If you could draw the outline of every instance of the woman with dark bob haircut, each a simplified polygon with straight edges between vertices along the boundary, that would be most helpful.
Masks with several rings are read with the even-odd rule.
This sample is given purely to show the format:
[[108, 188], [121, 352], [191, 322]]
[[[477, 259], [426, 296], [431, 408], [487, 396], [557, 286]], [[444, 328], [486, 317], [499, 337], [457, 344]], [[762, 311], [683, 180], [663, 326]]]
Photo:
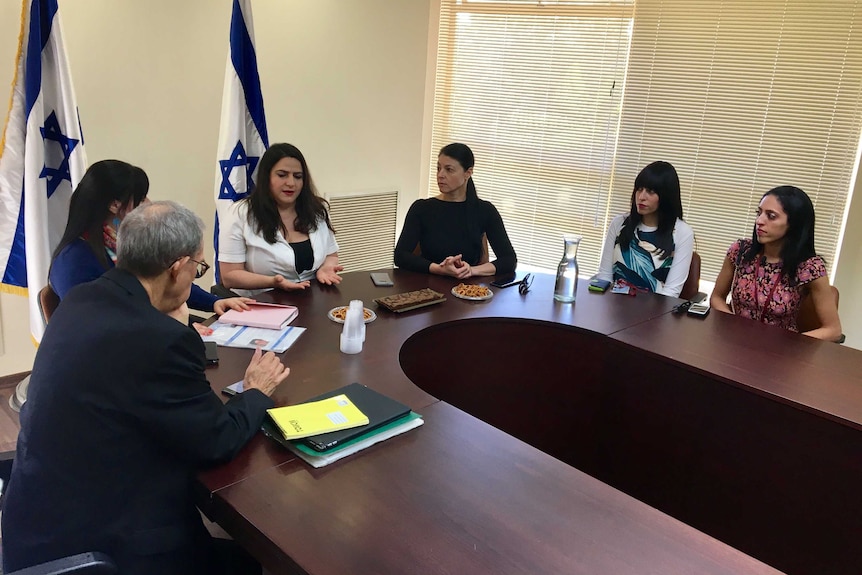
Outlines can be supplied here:
[[287, 290], [307, 288], [313, 278], [326, 285], [339, 284], [342, 278], [337, 274], [344, 269], [338, 263], [338, 249], [328, 211], [328, 202], [319, 195], [314, 185], [305, 158], [298, 148], [285, 142], [270, 146], [259, 163], [255, 188], [248, 197], [232, 205], [228, 217], [219, 234], [219, 259], [222, 281], [227, 288], [241, 288], [238, 292], [250, 295], [266, 289], [277, 288]]
[[[462, 279], [474, 276], [488, 276], [514, 272], [517, 259], [499, 212], [490, 202], [479, 199], [472, 178], [475, 157], [469, 147], [460, 143], [451, 143], [440, 150], [437, 163], [437, 184], [440, 193], [436, 197], [418, 200], [410, 207], [394, 253], [394, 260], [398, 267], [413, 271], [451, 276]], [[493, 249], [497, 259], [492, 262], [487, 261], [487, 248], [485, 237]]]
[[[49, 273], [49, 284], [62, 300], [71, 288], [79, 284], [97, 279], [107, 270], [114, 267], [116, 262], [116, 236], [118, 227], [127, 214], [147, 199], [149, 183], [146, 173], [140, 168], [119, 160], [102, 160], [91, 165], [82, 178], [71, 197], [66, 229], [53, 255]], [[193, 284], [187, 304], [190, 308], [222, 314], [228, 309], [248, 309], [246, 298], [232, 298], [220, 299]], [[198, 331], [209, 331], [201, 326]]]
[[694, 235], [692, 229], [684, 222], [679, 179], [673, 166], [669, 162], [657, 161], [646, 166], [636, 177], [631, 198], [630, 213], [617, 216], [610, 223], [602, 255], [598, 277], [610, 281], [623, 280], [636, 287], [660, 294], [678, 297], [688, 276], [693, 248]]
[[[740, 239], [730, 246], [715, 285], [710, 302], [713, 308], [797, 332], [797, 318], [801, 300], [806, 296], [811, 296], [821, 327], [804, 333], [809, 336], [832, 341], [839, 339], [842, 331], [839, 317], [828, 279], [824, 259], [815, 253], [814, 238], [815, 211], [811, 200], [803, 190], [792, 186], [779, 186], [763, 195], [758, 207], [751, 239]], [[727, 295], [731, 294], [731, 306], [727, 302]]]

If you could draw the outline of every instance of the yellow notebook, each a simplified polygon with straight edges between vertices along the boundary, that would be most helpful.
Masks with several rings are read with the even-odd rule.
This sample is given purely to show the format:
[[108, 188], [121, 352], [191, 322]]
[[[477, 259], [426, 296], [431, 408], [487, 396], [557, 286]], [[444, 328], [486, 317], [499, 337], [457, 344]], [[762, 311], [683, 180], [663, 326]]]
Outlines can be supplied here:
[[369, 419], [351, 401], [346, 395], [343, 394], [317, 401], [269, 409], [268, 414], [278, 426], [285, 438], [291, 440], [360, 426], [369, 424]]

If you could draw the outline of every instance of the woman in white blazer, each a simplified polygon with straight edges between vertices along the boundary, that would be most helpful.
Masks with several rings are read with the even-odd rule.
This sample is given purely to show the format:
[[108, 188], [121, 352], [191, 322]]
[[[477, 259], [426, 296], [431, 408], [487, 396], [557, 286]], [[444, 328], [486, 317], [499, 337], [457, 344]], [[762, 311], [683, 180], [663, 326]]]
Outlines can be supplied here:
[[328, 202], [317, 193], [305, 159], [300, 150], [290, 143], [273, 144], [265, 153], [260, 162], [254, 190], [248, 197], [235, 203], [220, 230], [218, 259], [223, 284], [243, 295], [253, 295], [267, 289], [276, 288], [287, 290], [307, 288], [313, 278], [327, 285], [338, 284], [342, 280], [338, 273], [344, 268], [338, 264], [338, 247], [328, 212]]

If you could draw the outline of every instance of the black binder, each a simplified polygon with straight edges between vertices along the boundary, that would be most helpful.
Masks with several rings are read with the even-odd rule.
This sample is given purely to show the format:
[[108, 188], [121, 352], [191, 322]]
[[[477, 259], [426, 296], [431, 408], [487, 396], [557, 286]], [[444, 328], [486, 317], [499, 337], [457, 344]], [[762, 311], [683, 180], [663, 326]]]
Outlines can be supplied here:
[[352, 384], [330, 391], [308, 400], [315, 401], [342, 394], [346, 395], [369, 419], [369, 424], [362, 426], [312, 436], [300, 439], [316, 451], [325, 451], [343, 442], [364, 434], [378, 427], [405, 416], [411, 412], [409, 407], [359, 383]]

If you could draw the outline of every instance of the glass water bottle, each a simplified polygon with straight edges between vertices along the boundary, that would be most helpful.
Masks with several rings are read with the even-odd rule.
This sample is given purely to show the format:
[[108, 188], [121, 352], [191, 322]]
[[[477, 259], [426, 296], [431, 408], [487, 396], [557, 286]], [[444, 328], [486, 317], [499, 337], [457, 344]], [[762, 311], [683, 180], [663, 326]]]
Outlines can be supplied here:
[[557, 270], [554, 297], [556, 301], [567, 303], [575, 302], [577, 290], [578, 273], [577, 252], [582, 236], [564, 234], [564, 255], [560, 262]]

